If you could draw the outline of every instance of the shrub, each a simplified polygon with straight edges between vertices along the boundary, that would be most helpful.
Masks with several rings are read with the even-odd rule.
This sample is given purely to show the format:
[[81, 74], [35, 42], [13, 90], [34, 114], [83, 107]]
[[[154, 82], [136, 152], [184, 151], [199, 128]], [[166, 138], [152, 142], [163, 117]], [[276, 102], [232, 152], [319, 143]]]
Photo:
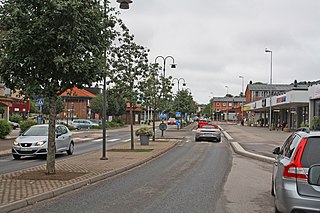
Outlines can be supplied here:
[[13, 122], [20, 123], [22, 121], [22, 117], [19, 115], [11, 115], [9, 118], [9, 120]]
[[22, 121], [20, 125], [20, 131], [21, 133], [25, 131], [30, 127], [37, 124], [37, 122], [33, 120], [24, 120], [26, 121]]
[[311, 123], [311, 129], [316, 130], [320, 130], [320, 116], [314, 116]]
[[0, 120], [0, 138], [5, 138], [5, 136], [9, 134], [11, 132], [12, 128], [10, 124], [5, 120]]
[[143, 135], [149, 136], [153, 136], [153, 130], [151, 129], [147, 126], [142, 126], [142, 127], [136, 130], [136, 133], [135, 131], [136, 136]]

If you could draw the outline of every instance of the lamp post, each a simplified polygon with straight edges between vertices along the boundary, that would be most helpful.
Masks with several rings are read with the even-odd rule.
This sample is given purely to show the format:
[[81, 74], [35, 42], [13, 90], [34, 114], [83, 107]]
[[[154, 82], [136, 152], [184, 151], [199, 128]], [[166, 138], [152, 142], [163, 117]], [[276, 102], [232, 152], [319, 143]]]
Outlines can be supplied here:
[[177, 79], [179, 78], [175, 78], [173, 79], [172, 80], [172, 86], [174, 86], [174, 81], [175, 79], [178, 83], [178, 92], [176, 93], [178, 93], [180, 89], [179, 90], [180, 80], [182, 81], [183, 79], [183, 86], [186, 86], [185, 80], [186, 79], [182, 78]]
[[176, 63], [175, 65], [173, 56], [169, 56], [171, 55], [165, 57], [163, 56], [157, 56], [155, 59], [155, 63], [157, 63], [157, 61], [160, 57], [163, 61], [163, 76], [165, 79], [165, 74], [166, 62], [169, 58], [170, 59], [172, 60], [171, 68], [176, 68]]
[[227, 105], [229, 105], [228, 96], [228, 88], [230, 87], [226, 86], [225, 85], [226, 91], [226, 97], [227, 103], [226, 116], [226, 122], [228, 119], [228, 110], [229, 106]]
[[117, 3], [120, 3], [119, 7], [121, 8], [119, 9], [129, 9], [129, 4], [132, 3], [132, 0], [117, 0]]
[[[238, 77], [242, 79], [242, 90], [241, 93], [242, 91], [242, 96], [244, 96], [244, 76], [240, 76]], [[243, 119], [243, 104], [244, 104], [242, 100], [241, 107], [241, 119]]]
[[269, 114], [269, 128], [270, 132], [272, 128], [271, 124], [272, 120], [271, 116], [272, 118], [272, 103], [271, 99], [272, 95], [272, 58], [273, 60], [272, 55], [272, 50], [271, 50], [267, 48], [265, 48], [265, 52], [268, 53], [270, 53], [271, 57], [270, 70], [270, 95], [269, 100], [270, 98]]

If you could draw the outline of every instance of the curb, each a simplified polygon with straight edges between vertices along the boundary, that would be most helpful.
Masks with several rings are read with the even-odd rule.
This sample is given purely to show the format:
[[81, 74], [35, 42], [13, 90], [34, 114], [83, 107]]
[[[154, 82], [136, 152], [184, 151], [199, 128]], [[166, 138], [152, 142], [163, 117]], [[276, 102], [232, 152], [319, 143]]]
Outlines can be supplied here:
[[237, 142], [232, 142], [230, 143], [234, 151], [238, 154], [251, 158], [261, 161], [269, 163], [274, 163], [274, 159], [272, 158], [261, 155], [255, 154], [247, 151], [243, 149], [243, 147]]
[[[257, 154], [246, 151], [238, 142], [230, 142], [231, 145], [235, 153], [257, 160], [268, 163], [274, 163], [274, 158], [272, 158]], [[227, 139], [229, 141], [234, 139], [226, 132], [226, 131], [222, 131], [224, 135]]]
[[1, 206], [0, 207], [0, 212], [4, 213], [19, 209], [36, 203], [37, 202], [52, 198], [60, 195], [83, 187], [103, 180], [114, 176], [135, 168], [148, 162], [164, 154], [175, 147], [176, 147], [177, 144], [181, 142], [181, 140], [179, 140], [171, 146], [170, 146], [163, 150], [147, 158], [119, 169], [98, 175], [94, 177], [84, 180], [59, 188], [50, 191], [17, 201]]

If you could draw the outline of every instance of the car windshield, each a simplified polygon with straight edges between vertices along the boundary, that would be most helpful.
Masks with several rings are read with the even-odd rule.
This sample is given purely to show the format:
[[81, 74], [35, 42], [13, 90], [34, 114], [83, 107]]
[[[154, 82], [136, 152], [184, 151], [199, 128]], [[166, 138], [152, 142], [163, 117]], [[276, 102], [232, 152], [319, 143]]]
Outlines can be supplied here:
[[48, 126], [33, 126], [27, 130], [23, 135], [24, 136], [48, 136]]

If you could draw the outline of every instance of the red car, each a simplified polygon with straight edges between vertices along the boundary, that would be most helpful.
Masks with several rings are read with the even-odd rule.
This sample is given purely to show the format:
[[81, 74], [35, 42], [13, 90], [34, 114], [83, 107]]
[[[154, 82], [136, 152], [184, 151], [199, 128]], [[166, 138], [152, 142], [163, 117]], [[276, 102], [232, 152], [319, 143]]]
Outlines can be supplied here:
[[202, 128], [204, 126], [213, 126], [217, 129], [219, 129], [219, 126], [208, 120], [202, 119], [200, 120], [199, 120], [198, 124], [198, 128]]
[[202, 128], [203, 125], [207, 125], [208, 124], [208, 120], [204, 119], [200, 119], [198, 122], [198, 128]]
[[176, 119], [174, 118], [169, 118], [167, 122], [168, 125], [175, 125], [176, 123]]

